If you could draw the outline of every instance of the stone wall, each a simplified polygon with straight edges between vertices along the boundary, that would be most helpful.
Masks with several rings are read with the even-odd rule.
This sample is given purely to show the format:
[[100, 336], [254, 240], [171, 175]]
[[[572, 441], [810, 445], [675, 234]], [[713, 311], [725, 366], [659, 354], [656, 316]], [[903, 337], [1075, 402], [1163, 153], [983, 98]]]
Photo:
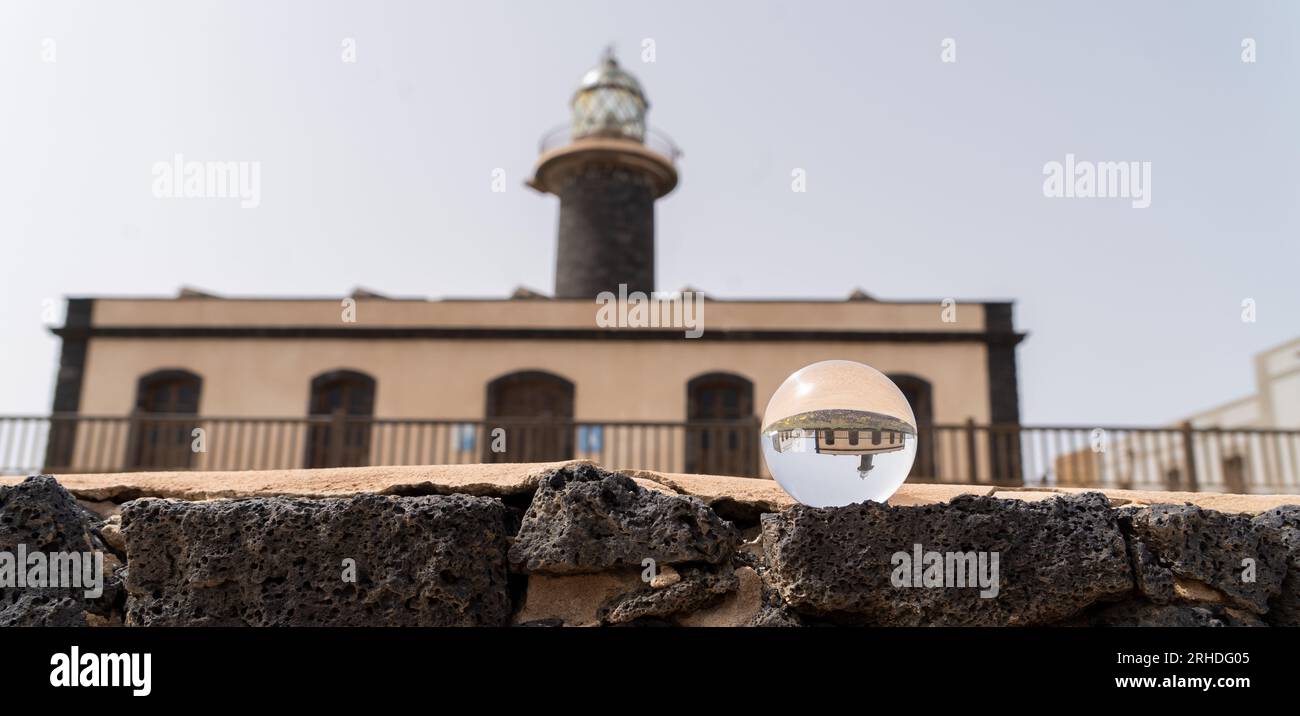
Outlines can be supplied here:
[[[830, 509], [795, 505], [770, 481], [702, 476], [611, 472], [583, 462], [538, 465], [483, 465], [240, 473], [193, 473], [35, 477], [0, 488], [0, 551], [99, 551], [106, 555], [105, 592], [90, 600], [79, 590], [8, 588], [0, 562], [0, 625], [272, 625], [585, 626], [596, 625], [759, 626], [874, 625], [1300, 625], [1300, 499], [1285, 497], [999, 489], [974, 486], [907, 485], [886, 505], [870, 503]], [[987, 555], [996, 566], [995, 588], [921, 568], [930, 555]], [[919, 558], [904, 570], [900, 554]]]

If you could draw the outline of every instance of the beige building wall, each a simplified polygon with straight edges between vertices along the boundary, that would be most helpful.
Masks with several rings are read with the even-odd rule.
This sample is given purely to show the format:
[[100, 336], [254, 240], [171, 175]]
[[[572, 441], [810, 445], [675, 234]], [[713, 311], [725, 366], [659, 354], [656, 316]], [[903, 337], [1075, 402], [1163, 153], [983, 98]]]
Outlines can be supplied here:
[[[311, 378], [326, 372], [349, 368], [375, 378], [375, 418], [482, 420], [489, 382], [515, 371], [538, 370], [559, 375], [574, 383], [576, 421], [686, 421], [688, 381], [711, 371], [738, 374], [753, 382], [755, 418], [759, 418], [774, 390], [795, 370], [819, 360], [844, 359], [864, 362], [888, 374], [909, 373], [930, 382], [934, 423], [990, 422], [987, 344], [977, 339], [932, 342], [840, 340], [696, 340], [670, 337], [651, 340], [610, 340], [585, 338], [157, 337], [91, 335], [81, 385], [79, 413], [86, 416], [125, 416], [133, 410], [139, 377], [162, 369], [184, 369], [202, 376], [199, 416], [300, 418], [308, 414]], [[342, 321], [343, 304], [339, 301], [184, 299], [95, 301], [92, 328], [131, 329], [168, 327], [189, 329], [314, 328], [525, 329], [596, 331], [594, 303], [583, 301], [356, 301], [356, 323]], [[808, 332], [982, 332], [985, 318], [982, 305], [957, 306], [956, 322], [944, 323], [940, 303], [812, 302], [707, 302], [704, 309], [703, 330]], [[88, 428], [78, 431], [75, 465], [103, 464], [91, 454], [105, 437]], [[127, 435], [109, 435], [109, 453], [124, 461]]]
[[306, 415], [311, 378], [321, 373], [344, 368], [365, 372], [376, 379], [376, 418], [479, 419], [484, 415], [487, 384], [495, 378], [520, 370], [544, 370], [574, 382], [576, 420], [686, 420], [687, 382], [709, 371], [739, 374], [753, 382], [758, 413], [787, 375], [810, 363], [833, 358], [864, 362], [886, 373], [911, 373], [932, 382], [935, 422], [988, 421], [988, 389], [983, 346], [974, 343], [904, 344], [673, 341], [342, 339], [136, 339], [97, 338], [90, 341], [81, 408], [86, 415], [125, 415], [133, 409], [137, 379], [158, 369], [185, 368], [203, 377], [200, 415], [292, 417]]

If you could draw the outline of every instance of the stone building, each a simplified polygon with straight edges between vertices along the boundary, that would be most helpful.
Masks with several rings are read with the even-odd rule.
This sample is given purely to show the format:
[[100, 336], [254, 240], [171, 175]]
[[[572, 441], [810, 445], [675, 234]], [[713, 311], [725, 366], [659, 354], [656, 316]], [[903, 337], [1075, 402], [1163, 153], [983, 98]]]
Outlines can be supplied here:
[[[773, 391], [790, 373], [814, 361], [836, 358], [866, 362], [891, 376], [911, 401], [922, 442], [936, 423], [1017, 424], [1019, 413], [1015, 349], [1020, 340], [1008, 302], [958, 302], [957, 311], [945, 312], [939, 300], [879, 301], [858, 291], [845, 300], [705, 300], [701, 336], [689, 339], [681, 327], [611, 327], [598, 323], [595, 300], [601, 293], [655, 292], [655, 203], [677, 187], [679, 157], [675, 145], [645, 124], [649, 104], [639, 82], [608, 55], [584, 77], [572, 100], [568, 130], [545, 138], [530, 187], [560, 197], [558, 247], [553, 296], [522, 291], [500, 300], [394, 299], [368, 292], [321, 298], [230, 298], [185, 291], [174, 297], [77, 297], [68, 299], [66, 324], [53, 330], [63, 343], [45, 464], [67, 470], [284, 467], [432, 462], [533, 461], [592, 456], [611, 466], [756, 475], [765, 471], [758, 456], [757, 418]], [[917, 471], [933, 472], [934, 455], [921, 450]], [[204, 428], [205, 450], [194, 452], [195, 427]], [[981, 445], [977, 460], [997, 460]], [[504, 429], [501, 451], [491, 445]]]

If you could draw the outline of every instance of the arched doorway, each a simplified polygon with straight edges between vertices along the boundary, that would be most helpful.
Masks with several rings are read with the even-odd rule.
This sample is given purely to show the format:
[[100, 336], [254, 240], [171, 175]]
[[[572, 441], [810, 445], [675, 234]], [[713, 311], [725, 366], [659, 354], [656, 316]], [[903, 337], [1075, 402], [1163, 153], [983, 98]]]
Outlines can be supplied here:
[[321, 374], [313, 378], [310, 385], [309, 414], [314, 417], [330, 417], [329, 423], [313, 421], [309, 428], [305, 465], [310, 468], [365, 466], [369, 461], [371, 431], [376, 387], [376, 381], [369, 375], [354, 370], [337, 370]]
[[687, 473], [750, 476], [757, 476], [757, 428], [754, 414], [753, 383], [747, 379], [735, 374], [717, 372], [698, 376], [687, 383], [687, 422], [685, 441], [685, 468]]
[[909, 477], [926, 478], [936, 478], [936, 474], [933, 420], [933, 402], [932, 387], [929, 381], [911, 374], [892, 374], [888, 376], [906, 397], [916, 420], [917, 430], [917, 451]]
[[129, 467], [140, 469], [187, 469], [191, 467], [194, 454], [192, 447], [194, 421], [178, 417], [197, 415], [203, 380], [196, 374], [182, 369], [165, 369], [144, 375], [138, 380], [135, 404], [133, 409], [128, 454]]
[[[542, 371], [520, 371], [499, 377], [487, 385], [485, 416], [488, 424], [481, 451], [483, 462], [548, 462], [573, 459], [575, 442], [573, 425], [575, 388], [572, 382], [560, 376]], [[503, 429], [504, 441], [494, 437], [492, 433], [497, 428]]]

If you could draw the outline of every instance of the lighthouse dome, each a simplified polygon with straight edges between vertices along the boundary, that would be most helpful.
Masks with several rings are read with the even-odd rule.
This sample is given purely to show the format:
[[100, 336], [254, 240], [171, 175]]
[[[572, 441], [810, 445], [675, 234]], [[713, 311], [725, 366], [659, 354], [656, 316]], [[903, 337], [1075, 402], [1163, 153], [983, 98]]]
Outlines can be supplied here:
[[643, 142], [646, 134], [646, 114], [649, 105], [639, 82], [635, 77], [620, 67], [611, 50], [606, 50], [600, 62], [584, 74], [571, 102], [571, 139], [589, 137], [621, 137]]

